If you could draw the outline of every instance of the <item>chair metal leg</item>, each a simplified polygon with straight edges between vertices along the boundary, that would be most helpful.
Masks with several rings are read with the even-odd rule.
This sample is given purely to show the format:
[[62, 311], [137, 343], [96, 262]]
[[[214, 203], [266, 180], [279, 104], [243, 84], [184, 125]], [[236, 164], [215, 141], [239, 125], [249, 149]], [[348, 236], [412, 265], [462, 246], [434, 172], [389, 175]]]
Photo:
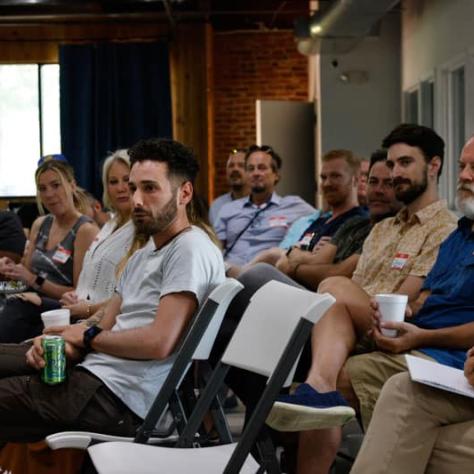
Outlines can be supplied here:
[[198, 430], [206, 413], [208, 412], [213, 401], [220, 387], [223, 383], [229, 369], [229, 366], [219, 363], [216, 367], [210, 379], [206, 388], [198, 399], [196, 406], [189, 418], [188, 422], [178, 441], [177, 446], [183, 448], [192, 446], [195, 434]]
[[279, 393], [291, 369], [299, 356], [302, 349], [312, 330], [312, 323], [302, 318], [299, 322], [282, 355], [278, 364], [269, 380], [265, 389], [245, 429], [243, 434], [224, 471], [224, 474], [238, 474], [248, 455], [273, 405], [275, 399]]
[[256, 442], [256, 447], [259, 454], [261, 465], [264, 469], [267, 474], [281, 474], [280, 464], [276, 456], [275, 447], [269, 434], [267, 429], [264, 428], [261, 432]]

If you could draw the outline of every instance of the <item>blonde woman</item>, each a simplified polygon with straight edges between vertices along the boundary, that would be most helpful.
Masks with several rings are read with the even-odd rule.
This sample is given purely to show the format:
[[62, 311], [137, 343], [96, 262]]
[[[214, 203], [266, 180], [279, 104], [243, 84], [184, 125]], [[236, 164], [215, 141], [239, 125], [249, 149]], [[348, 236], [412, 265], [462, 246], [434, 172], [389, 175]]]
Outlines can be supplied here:
[[123, 268], [130, 255], [148, 240], [135, 234], [134, 226], [130, 218], [131, 214], [131, 203], [128, 183], [130, 168], [129, 158], [126, 150], [117, 150], [104, 161], [102, 177], [104, 191], [103, 198], [104, 205], [115, 214], [102, 228], [86, 254], [76, 290], [65, 293], [62, 297], [60, 302], [64, 307], [69, 308], [74, 319], [82, 319], [87, 318], [93, 314], [101, 307], [102, 303], [112, 296], [119, 273]]
[[73, 169], [65, 161], [49, 160], [40, 165], [35, 174], [37, 190], [37, 202], [41, 212], [46, 208], [49, 214], [40, 217], [33, 223], [30, 235], [30, 243], [27, 247], [22, 263], [16, 264], [9, 258], [0, 258], [0, 272], [6, 278], [23, 282], [31, 290], [9, 299], [0, 314], [0, 342], [18, 342], [38, 334], [42, 328], [40, 314], [45, 308], [41, 301], [44, 296], [58, 299], [66, 292], [74, 288], [82, 268], [85, 253], [97, 234], [98, 228], [90, 219], [82, 214], [82, 210], [86, 204], [77, 194]]

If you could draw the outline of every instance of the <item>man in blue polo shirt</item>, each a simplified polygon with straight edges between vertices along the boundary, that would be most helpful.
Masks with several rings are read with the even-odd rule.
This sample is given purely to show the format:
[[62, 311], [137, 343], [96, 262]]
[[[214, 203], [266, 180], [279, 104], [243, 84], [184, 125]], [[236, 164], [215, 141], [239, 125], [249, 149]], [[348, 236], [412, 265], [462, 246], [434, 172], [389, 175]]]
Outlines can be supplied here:
[[315, 209], [298, 196], [280, 196], [274, 192], [275, 187], [279, 180], [282, 161], [280, 157], [271, 147], [252, 145], [246, 155], [246, 170], [251, 192], [250, 196], [225, 204], [221, 209], [215, 227], [218, 238], [222, 241], [224, 250], [224, 258], [229, 263], [240, 266], [250, 261], [256, 254], [265, 249], [276, 246], [280, 243], [290, 225], [299, 217], [313, 213]]

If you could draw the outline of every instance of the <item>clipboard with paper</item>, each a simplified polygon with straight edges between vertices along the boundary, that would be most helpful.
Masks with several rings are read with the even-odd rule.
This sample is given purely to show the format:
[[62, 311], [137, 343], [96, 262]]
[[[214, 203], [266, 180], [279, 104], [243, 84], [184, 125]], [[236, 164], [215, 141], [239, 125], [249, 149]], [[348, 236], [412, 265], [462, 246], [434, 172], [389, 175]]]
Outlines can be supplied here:
[[406, 359], [410, 376], [413, 381], [417, 382], [467, 397], [474, 398], [474, 387], [469, 384], [466, 379], [462, 370], [437, 363], [432, 361], [409, 355], [406, 355]]

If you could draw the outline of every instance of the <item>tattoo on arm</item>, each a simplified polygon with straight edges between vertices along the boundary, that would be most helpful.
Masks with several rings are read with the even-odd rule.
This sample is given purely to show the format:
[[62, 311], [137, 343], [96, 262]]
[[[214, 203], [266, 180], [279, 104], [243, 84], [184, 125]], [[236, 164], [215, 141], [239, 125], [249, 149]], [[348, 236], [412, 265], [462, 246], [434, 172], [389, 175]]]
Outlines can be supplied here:
[[91, 326], [99, 324], [103, 318], [105, 314], [105, 313], [104, 309], [99, 309], [99, 310], [86, 320], [86, 323], [87, 327], [91, 327]]

